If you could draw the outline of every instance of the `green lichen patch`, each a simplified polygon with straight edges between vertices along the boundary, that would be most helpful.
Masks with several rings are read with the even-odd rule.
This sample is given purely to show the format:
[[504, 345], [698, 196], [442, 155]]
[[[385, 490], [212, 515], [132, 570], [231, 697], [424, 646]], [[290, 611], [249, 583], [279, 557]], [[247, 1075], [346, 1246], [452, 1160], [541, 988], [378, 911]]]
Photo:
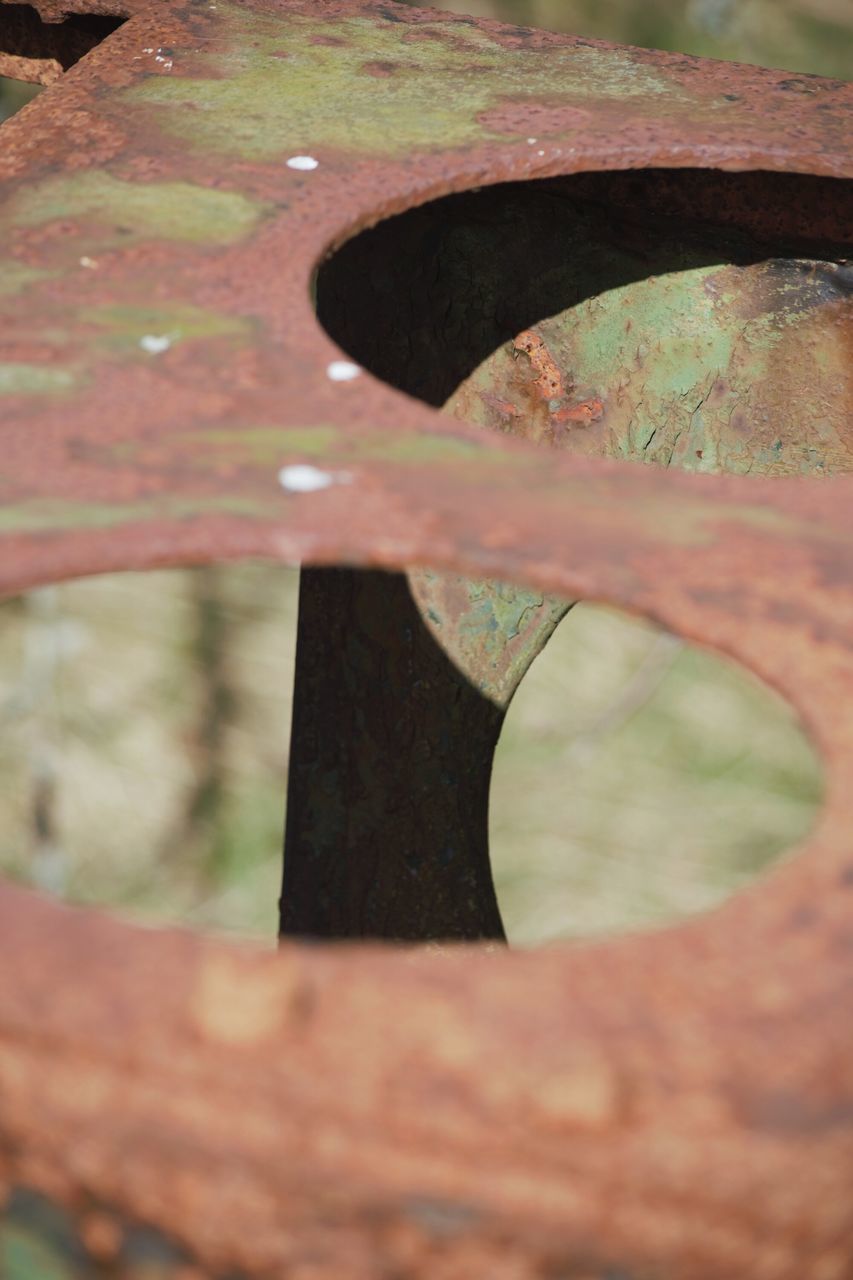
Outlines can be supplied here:
[[0, 363], [0, 395], [57, 395], [73, 390], [78, 381], [78, 374], [70, 369], [32, 363], [14, 362]]
[[155, 109], [158, 127], [196, 146], [255, 159], [277, 157], [324, 146], [361, 153], [394, 155], [464, 146], [507, 133], [491, 131], [477, 119], [511, 95], [524, 104], [545, 95], [569, 105], [595, 98], [616, 102], [646, 100], [652, 105], [666, 93], [668, 104], [680, 93], [662, 76], [623, 51], [604, 52], [570, 45], [516, 50], [501, 45], [488, 34], [460, 22], [412, 25], [359, 18], [315, 20], [292, 14], [280, 17], [252, 13], [220, 3], [216, 13], [217, 40], [192, 55], [182, 76], [180, 55], [173, 74], [152, 76], [125, 92], [127, 104]]
[[0, 506], [0, 533], [10, 534], [59, 532], [89, 529], [107, 529], [152, 520], [183, 520], [208, 515], [225, 515], [259, 519], [274, 513], [275, 508], [248, 496], [222, 494], [196, 497], [158, 496], [147, 501], [122, 504], [74, 502], [57, 499], [40, 499]]
[[32, 267], [12, 259], [0, 259], [0, 298], [15, 297], [26, 290], [30, 285], [48, 277], [51, 273], [39, 268]]
[[[193, 447], [192, 466], [199, 470], [215, 469], [225, 461], [234, 466], [263, 467], [280, 466], [286, 459], [298, 456], [326, 459], [336, 464], [387, 463], [413, 466], [449, 464], [455, 472], [469, 462], [475, 472], [495, 466], [511, 469], [524, 464], [524, 459], [494, 448], [486, 436], [482, 442], [444, 434], [409, 433], [397, 434], [392, 428], [382, 431], [347, 434], [334, 425], [319, 424], [315, 426], [285, 427], [255, 425], [223, 429], [205, 429], [175, 438], [175, 442]], [[134, 446], [126, 441], [119, 446], [124, 462], [132, 455]]]
[[195, 464], [203, 467], [220, 464], [223, 458], [250, 466], [276, 466], [286, 454], [322, 457], [331, 453], [339, 443], [341, 434], [337, 427], [320, 425], [314, 427], [280, 428], [261, 426], [225, 429], [208, 429], [180, 438], [194, 447]]
[[513, 461], [512, 457], [504, 452], [492, 448], [487, 438], [483, 442], [442, 434], [427, 435], [423, 433], [399, 435], [390, 434], [360, 439], [356, 442], [356, 452], [371, 459], [395, 463], [450, 463], [456, 465], [470, 461], [479, 466], [495, 461], [500, 463]]
[[0, 1224], [0, 1274], [4, 1280], [75, 1280], [77, 1269], [72, 1259], [63, 1259], [45, 1242], [21, 1227], [11, 1224]]
[[83, 237], [93, 240], [100, 252], [143, 240], [171, 240], [227, 245], [252, 233], [266, 209], [238, 193], [211, 189], [184, 182], [135, 183], [119, 179], [103, 171], [88, 170], [51, 178], [19, 190], [6, 204], [2, 221], [12, 228], [38, 226], [57, 220], [79, 219], [86, 226], [81, 229]]
[[170, 346], [184, 340], [247, 336], [250, 327], [248, 320], [189, 305], [136, 306], [120, 304], [80, 309], [76, 318], [81, 325], [94, 327], [98, 333], [97, 344], [118, 353], [138, 353], [140, 357], [145, 356], [144, 341], [152, 337], [167, 340]]

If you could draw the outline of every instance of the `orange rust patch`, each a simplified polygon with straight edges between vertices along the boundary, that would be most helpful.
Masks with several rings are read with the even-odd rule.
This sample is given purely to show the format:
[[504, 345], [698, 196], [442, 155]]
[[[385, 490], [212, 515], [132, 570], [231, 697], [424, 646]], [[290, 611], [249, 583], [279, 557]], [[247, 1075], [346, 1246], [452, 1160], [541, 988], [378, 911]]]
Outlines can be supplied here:
[[584, 425], [598, 421], [602, 418], [604, 411], [604, 405], [600, 398], [596, 397], [557, 411], [553, 416], [556, 423], [574, 423]]
[[286, 1023], [299, 991], [299, 977], [292, 964], [278, 958], [266, 964], [258, 964], [257, 958], [222, 952], [212, 952], [202, 964], [191, 1005], [193, 1021], [205, 1038], [220, 1044], [235, 1047], [256, 1046], [278, 1033]]
[[609, 1063], [603, 1060], [583, 1063], [548, 1077], [539, 1086], [531, 1102], [534, 1109], [550, 1124], [558, 1128], [593, 1130], [604, 1130], [617, 1122], [622, 1108], [621, 1092], [617, 1075]]
[[536, 375], [535, 384], [544, 400], [561, 399], [566, 395], [562, 374], [542, 338], [532, 328], [521, 332], [513, 341], [515, 351], [526, 354]]
[[117, 1220], [107, 1213], [95, 1211], [83, 1217], [80, 1228], [81, 1237], [88, 1252], [96, 1259], [107, 1262], [112, 1261], [119, 1253], [123, 1240], [123, 1228]]

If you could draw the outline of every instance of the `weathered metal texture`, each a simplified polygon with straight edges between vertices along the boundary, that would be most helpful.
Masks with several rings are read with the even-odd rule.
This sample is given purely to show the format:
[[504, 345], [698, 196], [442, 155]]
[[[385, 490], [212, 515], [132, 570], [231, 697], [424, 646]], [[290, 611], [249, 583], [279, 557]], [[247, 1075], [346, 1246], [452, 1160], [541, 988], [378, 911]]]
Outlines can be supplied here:
[[67, 15], [63, 21], [44, 23], [31, 5], [9, 3], [4, 10], [2, 36], [0, 40], [0, 75], [19, 80], [47, 84], [53, 83], [70, 67], [116, 29], [122, 20], [88, 13]]
[[[849, 469], [850, 330], [841, 325], [851, 284], [849, 268], [801, 256], [833, 247], [814, 243], [814, 227], [799, 210], [782, 229], [713, 224], [715, 179], [694, 180], [676, 220], [663, 206], [660, 175], [651, 174], [629, 202], [612, 179], [506, 187], [428, 205], [352, 241], [319, 272], [316, 287], [320, 320], [340, 345], [386, 381], [463, 419], [567, 451], [643, 460], [707, 473], [828, 474]], [[404, 579], [354, 570], [305, 570], [298, 651], [282, 910], [282, 933], [408, 939], [502, 937], [488, 864], [488, 798], [493, 756], [506, 708], [518, 684], [567, 607], [562, 600], [518, 587], [417, 570]], [[768, 192], [758, 189], [752, 207], [761, 209]]]
[[[377, 3], [212, 3], [143, 9], [2, 130], [0, 259], [3, 590], [87, 572], [252, 556], [501, 579], [543, 596], [606, 598], [733, 656], [781, 690], [802, 713], [826, 761], [826, 797], [817, 827], [795, 858], [711, 916], [656, 935], [519, 955], [479, 948], [285, 948], [270, 956], [179, 933], [145, 931], [6, 887], [0, 895], [0, 1175], [16, 1190], [4, 1242], [20, 1249], [27, 1206], [62, 1205], [65, 1274], [132, 1274], [134, 1222], [157, 1238], [163, 1275], [311, 1277], [683, 1277], [687, 1280], [843, 1280], [853, 1270], [853, 1033], [853, 884], [848, 787], [853, 761], [853, 481], [842, 474], [804, 480], [816, 462], [842, 473], [849, 448], [849, 307], [839, 246], [850, 239], [850, 88], [822, 81], [607, 46]], [[424, 291], [390, 283], [387, 368], [373, 348], [369, 373], [338, 382], [328, 368], [342, 354], [313, 318], [314, 268], [355, 232], [439, 196], [501, 182], [548, 178], [547, 185], [491, 192], [494, 208], [533, 201], [504, 234], [524, 241], [544, 294], [517, 290], [504, 239], [493, 254], [507, 290], [494, 335], [413, 322]], [[621, 210], [664, 207], [719, 229], [712, 257], [676, 241], [670, 266], [639, 237], [640, 270], [624, 270], [624, 242], [605, 241], [606, 291], [564, 262], [585, 253], [595, 216], [566, 231], [567, 256], [532, 205], [584, 203]], [[530, 403], [548, 450], [513, 438], [514, 409]], [[346, 281], [347, 255], [368, 252], [368, 238], [333, 260], [316, 292]], [[689, 464], [695, 475], [625, 461], [636, 450]], [[360, 290], [325, 320], [358, 331]], [[454, 371], [440, 397], [414, 382], [419, 369]], [[498, 433], [435, 412], [457, 388], [461, 409]], [[628, 339], [620, 315], [662, 343]], [[700, 474], [749, 468], [778, 478]], [[428, 233], [440, 249], [444, 205]]]

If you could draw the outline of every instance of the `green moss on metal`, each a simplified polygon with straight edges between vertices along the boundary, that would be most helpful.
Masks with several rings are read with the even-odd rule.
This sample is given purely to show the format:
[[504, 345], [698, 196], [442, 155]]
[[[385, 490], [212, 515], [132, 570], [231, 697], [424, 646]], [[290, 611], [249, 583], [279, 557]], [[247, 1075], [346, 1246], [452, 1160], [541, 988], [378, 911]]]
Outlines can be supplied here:
[[487, 33], [453, 21], [431, 24], [379, 23], [369, 18], [340, 19], [266, 16], [219, 2], [216, 13], [216, 39], [188, 57], [185, 65], [178, 56], [173, 74], [152, 76], [124, 93], [129, 105], [153, 108], [159, 127], [195, 145], [252, 158], [273, 158], [322, 147], [388, 155], [459, 147], [508, 134], [490, 131], [478, 118], [510, 97], [521, 103], [546, 96], [557, 105], [577, 105], [592, 97], [616, 102], [646, 100], [653, 111], [664, 93], [670, 109], [680, 90], [626, 52], [555, 46], [520, 50], [504, 47]]
[[[285, 459], [294, 455], [329, 459], [335, 463], [384, 462], [415, 465], [449, 463], [455, 467], [470, 461], [477, 469], [490, 464], [515, 467], [521, 464], [519, 458], [493, 448], [486, 437], [482, 443], [453, 436], [418, 434], [394, 435], [391, 429], [388, 433], [348, 434], [332, 424], [299, 427], [251, 426], [222, 429], [205, 429], [178, 437], [176, 441], [193, 447], [193, 465], [202, 470], [219, 466], [224, 458], [236, 465], [261, 466], [280, 465]], [[125, 461], [133, 447], [124, 441], [120, 446]]]
[[0, 395], [57, 395], [73, 390], [79, 381], [79, 376], [75, 371], [54, 366], [19, 362], [0, 363]]
[[252, 233], [267, 208], [238, 193], [211, 189], [184, 182], [134, 183], [117, 178], [104, 171], [87, 170], [53, 178], [22, 188], [6, 204], [2, 221], [12, 227], [38, 226], [60, 219], [83, 219], [98, 232], [91, 237], [99, 252], [141, 240], [160, 239], [219, 244], [232, 243]]
[[461, 463], [474, 460], [478, 466], [511, 462], [515, 461], [506, 452], [493, 450], [486, 439], [482, 444], [476, 441], [448, 435], [407, 434], [403, 436], [384, 436], [359, 443], [359, 451], [366, 450], [372, 459], [403, 463]]
[[38, 1238], [25, 1229], [13, 1224], [0, 1224], [0, 1276], [5, 1280], [75, 1280], [77, 1268], [71, 1259], [63, 1259], [43, 1240]]
[[100, 504], [50, 499], [39, 499], [0, 507], [0, 533], [10, 534], [70, 531], [84, 529], [114, 528], [142, 521], [170, 519], [180, 520], [209, 515], [227, 515], [260, 519], [273, 515], [278, 508], [254, 498], [223, 494], [193, 498], [175, 498], [159, 496], [145, 502], [130, 502], [126, 504]]
[[52, 273], [39, 268], [31, 267], [12, 259], [0, 259], [0, 298], [16, 296], [25, 290], [32, 284], [50, 276]]
[[147, 354], [140, 345], [146, 336], [167, 337], [171, 345], [183, 340], [248, 336], [250, 329], [250, 321], [189, 305], [136, 306], [117, 304], [82, 309], [75, 315], [75, 323], [94, 327], [98, 332], [98, 344], [121, 353], [132, 352], [147, 358]]
[[278, 466], [287, 454], [322, 457], [332, 452], [341, 442], [341, 430], [333, 426], [318, 425], [313, 427], [279, 428], [266, 426], [222, 429], [207, 429], [178, 438], [198, 451], [194, 454], [196, 463], [205, 468], [219, 465], [225, 455], [230, 461], [238, 461], [250, 466]]

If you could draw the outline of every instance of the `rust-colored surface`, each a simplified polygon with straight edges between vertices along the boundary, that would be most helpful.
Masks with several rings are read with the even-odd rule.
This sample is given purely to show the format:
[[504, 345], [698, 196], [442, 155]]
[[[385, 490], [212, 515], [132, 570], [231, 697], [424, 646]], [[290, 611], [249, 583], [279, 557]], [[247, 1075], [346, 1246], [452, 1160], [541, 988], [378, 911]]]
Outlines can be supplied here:
[[2, 14], [2, 33], [0, 37], [0, 74], [13, 79], [45, 84], [52, 83], [121, 24], [121, 19], [89, 13], [64, 15], [63, 20], [43, 22], [37, 10], [29, 5], [7, 3]]
[[[826, 802], [808, 844], [772, 875], [707, 918], [656, 935], [526, 954], [480, 949], [285, 948], [269, 956], [178, 933], [144, 931], [6, 887], [0, 895], [0, 1176], [13, 1190], [10, 1235], [41, 1197], [63, 1216], [65, 1275], [133, 1275], [135, 1230], [159, 1241], [162, 1274], [225, 1277], [570, 1277], [574, 1280], [845, 1280], [853, 1271], [853, 884], [849, 784], [853, 763], [853, 486], [849, 471], [851, 90], [838, 83], [607, 46], [379, 3], [213, 3], [142, 8], [0, 133], [0, 431], [3, 443], [0, 581], [5, 592], [79, 573], [245, 557], [457, 573], [512, 582], [543, 596], [606, 598], [733, 656], [781, 690], [801, 712], [826, 761]], [[371, 369], [336, 381], [343, 354], [317, 324], [311, 303], [315, 266], [357, 231], [441, 195], [534, 178], [533, 203], [621, 206], [655, 224], [655, 204], [698, 223], [667, 266], [625, 225], [644, 267], [626, 271], [611, 244], [607, 290], [556, 299], [541, 210], [490, 231], [495, 249], [526, 238], [539, 293], [517, 293], [483, 333], [436, 321], [417, 288]], [[665, 282], [659, 352], [644, 338], [630, 358], [612, 309], [641, 324], [661, 301], [648, 278]], [[336, 332], [360, 332], [358, 295], [333, 307]], [[320, 276], [319, 291], [346, 281], [347, 253], [371, 253], [365, 237]], [[531, 402], [545, 448], [515, 437], [514, 421]], [[643, 413], [623, 410], [641, 386], [654, 393], [644, 445]], [[694, 474], [629, 460], [648, 446]], [[469, 423], [435, 411], [458, 389]], [[498, 189], [492, 207], [510, 210], [519, 188]], [[447, 252], [466, 262], [464, 228]], [[99, 3], [60, 8], [126, 15]]]

